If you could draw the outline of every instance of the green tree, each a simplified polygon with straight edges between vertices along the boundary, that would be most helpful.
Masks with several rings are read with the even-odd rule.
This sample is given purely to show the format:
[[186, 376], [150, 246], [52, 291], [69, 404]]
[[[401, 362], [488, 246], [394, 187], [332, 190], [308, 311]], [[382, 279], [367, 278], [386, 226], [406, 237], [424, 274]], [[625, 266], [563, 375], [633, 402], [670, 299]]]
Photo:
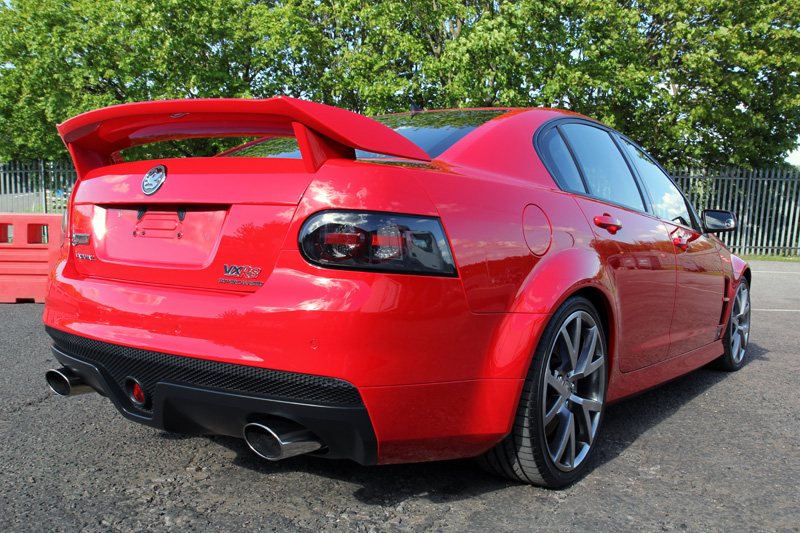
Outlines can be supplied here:
[[82, 112], [119, 103], [157, 99], [213, 97], [271, 96], [281, 90], [273, 81], [274, 60], [254, 47], [262, 38], [255, 37], [249, 27], [252, 2], [245, 0], [154, 0], [147, 2], [128, 0], [13, 0], [0, 8], [0, 157], [17, 159], [66, 157], [64, 147], [55, 131], [54, 125]]
[[577, 94], [567, 89], [572, 109], [590, 114], [630, 135], [663, 161], [674, 165], [697, 164], [707, 166], [733, 165], [755, 167], [781, 165], [786, 154], [795, 146], [800, 124], [800, 6], [797, 1], [720, 2], [716, 0], [656, 0], [599, 7], [590, 1], [587, 5], [584, 34], [578, 44], [580, 56], [572, 71], [583, 73], [595, 90]]
[[[52, 125], [75, 114], [114, 103], [165, 98], [296, 96], [369, 114], [408, 110], [412, 101], [425, 108], [533, 106], [565, 107], [601, 120], [635, 139], [667, 165], [740, 166], [760, 167], [781, 164], [800, 133], [800, 7], [797, 0], [756, 0], [738, 3], [715, 0], [518, 0], [155, 0], [146, 4], [127, 0], [9, 0], [0, 9], [0, 158], [63, 157], [64, 151]], [[194, 142], [177, 147], [185, 153], [210, 153], [223, 145]]]

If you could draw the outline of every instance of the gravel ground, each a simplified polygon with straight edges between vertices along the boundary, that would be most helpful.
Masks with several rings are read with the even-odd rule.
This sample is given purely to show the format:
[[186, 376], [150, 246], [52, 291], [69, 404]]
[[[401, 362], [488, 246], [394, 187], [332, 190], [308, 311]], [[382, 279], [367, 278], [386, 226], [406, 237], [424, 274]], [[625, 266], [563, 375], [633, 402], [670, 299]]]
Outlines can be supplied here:
[[228, 531], [245, 529], [274, 531], [517, 531], [521, 530], [800, 531], [800, 406], [798, 354], [800, 350], [800, 263], [754, 262], [752, 337], [747, 365], [739, 373], [729, 374], [703, 369], [638, 397], [608, 408], [603, 435], [590, 474], [566, 490], [552, 491], [507, 482], [486, 474], [470, 460], [399, 466], [362, 467], [351, 462], [299, 457], [275, 464], [257, 459], [240, 439], [168, 434], [127, 421], [103, 398], [94, 394], [65, 399], [49, 393], [42, 374], [54, 364], [40, 320], [43, 306], [32, 304], [0, 305], [0, 361], [6, 370], [0, 376], [0, 531]]

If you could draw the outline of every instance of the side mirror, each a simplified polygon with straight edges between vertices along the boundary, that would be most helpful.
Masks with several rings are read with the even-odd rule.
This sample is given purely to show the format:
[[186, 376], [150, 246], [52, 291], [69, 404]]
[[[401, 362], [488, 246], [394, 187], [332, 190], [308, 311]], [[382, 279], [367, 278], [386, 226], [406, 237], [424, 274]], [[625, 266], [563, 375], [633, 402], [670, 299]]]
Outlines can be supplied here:
[[731, 231], [737, 229], [738, 223], [735, 215], [732, 211], [716, 210], [709, 209], [702, 212], [702, 219], [705, 230], [709, 233], [717, 233]]

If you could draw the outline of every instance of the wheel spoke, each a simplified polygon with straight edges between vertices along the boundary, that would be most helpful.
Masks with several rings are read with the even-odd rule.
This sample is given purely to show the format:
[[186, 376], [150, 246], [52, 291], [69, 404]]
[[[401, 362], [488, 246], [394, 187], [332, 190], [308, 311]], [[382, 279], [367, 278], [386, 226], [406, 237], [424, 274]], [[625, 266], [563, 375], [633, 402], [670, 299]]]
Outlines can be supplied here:
[[548, 372], [546, 375], [546, 387], [551, 387], [555, 389], [560, 393], [563, 389], [563, 385], [553, 373]]
[[550, 424], [555, 417], [563, 410], [566, 402], [566, 398], [562, 396], [557, 401], [555, 405], [545, 415], [545, 425]]
[[[575, 453], [575, 424], [573, 412], [565, 411], [559, 417], [559, 425], [557, 433], [551, 446], [551, 457], [554, 462], [563, 466], [571, 467], [574, 465]], [[565, 461], [565, 455], [567, 456]]]
[[739, 333], [734, 333], [732, 341], [731, 354], [733, 359], [737, 362], [740, 360], [740, 356], [741, 336]]
[[545, 412], [545, 425], [550, 424], [555, 417], [563, 408], [569, 396], [569, 392], [564, 384], [558, 380], [554, 374], [548, 372], [546, 379], [546, 385], [545, 394], [543, 399], [545, 407], [547, 405], [547, 401], [550, 396], [549, 394], [548, 387], [554, 389], [558, 395], [558, 399], [550, 410]]
[[[570, 333], [570, 326], [573, 324], [565, 324], [560, 333], [564, 344], [567, 350], [567, 354], [569, 358], [569, 365], [567, 369], [574, 369], [578, 358], [578, 349], [580, 337], [579, 334], [579, 329], [577, 334]], [[562, 358], [562, 364], [567, 362]]]
[[570, 351], [570, 369], [574, 370], [577, 365], [580, 352], [580, 346], [582, 334], [582, 318], [579, 313], [574, 320], [574, 330], [572, 334], [573, 345]]
[[746, 322], [749, 321], [750, 311], [750, 306], [749, 302], [746, 302], [745, 307], [737, 317], [737, 323], [744, 321]]
[[572, 400], [574, 404], [580, 406], [582, 418], [580, 420], [584, 426], [586, 438], [586, 444], [591, 446], [595, 436], [595, 430], [592, 415], [594, 413], [599, 413], [602, 409], [603, 404], [598, 401], [577, 397], [573, 395]]
[[605, 361], [603, 355], [599, 355], [595, 360], [590, 363], [592, 364], [587, 365], [586, 369], [584, 373], [584, 377], [590, 376], [595, 372], [603, 368]]
[[587, 329], [587, 341], [583, 343], [583, 348], [581, 349], [579, 358], [574, 371], [573, 376], [580, 378], [591, 373], [593, 370], [590, 364], [594, 356], [597, 347], [598, 333], [597, 328], [593, 326], [593, 327]]

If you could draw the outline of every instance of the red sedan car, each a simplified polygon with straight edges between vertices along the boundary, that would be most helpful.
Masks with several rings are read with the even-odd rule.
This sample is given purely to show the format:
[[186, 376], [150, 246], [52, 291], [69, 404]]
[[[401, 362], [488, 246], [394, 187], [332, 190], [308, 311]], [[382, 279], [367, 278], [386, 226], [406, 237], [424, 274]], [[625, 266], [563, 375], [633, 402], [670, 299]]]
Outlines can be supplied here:
[[[736, 227], [733, 213], [707, 210], [699, 218], [664, 170], [628, 138], [589, 118], [554, 109], [492, 109], [421, 112], [370, 118], [319, 104], [279, 97], [266, 100], [187, 100], [125, 104], [78, 115], [58, 127], [75, 163], [79, 179], [69, 205], [65, 242], [50, 281], [44, 320], [59, 367], [45, 375], [54, 391], [63, 395], [94, 390], [109, 398], [126, 418], [169, 431], [240, 436], [261, 456], [274, 460], [305, 453], [375, 465], [477, 456], [487, 469], [517, 480], [555, 488], [581, 477], [597, 444], [605, 406], [715, 361], [725, 370], [741, 368], [748, 340], [750, 269], [713, 235]], [[222, 136], [259, 138], [215, 157], [125, 162], [119, 151], [155, 141]]]

